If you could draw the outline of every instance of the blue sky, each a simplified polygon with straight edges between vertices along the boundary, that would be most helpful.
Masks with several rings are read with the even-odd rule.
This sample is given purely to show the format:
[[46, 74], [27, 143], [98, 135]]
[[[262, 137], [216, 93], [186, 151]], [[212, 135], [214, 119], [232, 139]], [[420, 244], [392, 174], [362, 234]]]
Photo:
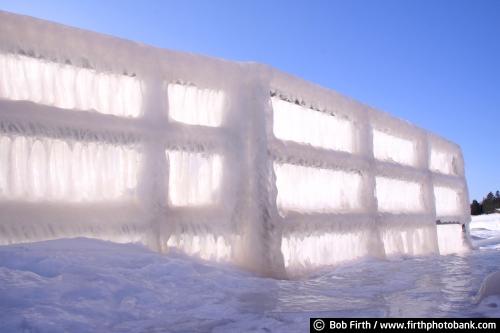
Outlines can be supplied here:
[[142, 42], [156, 46], [235, 60], [249, 60], [265, 63], [330, 88], [439, 134], [461, 145], [464, 155], [471, 199], [481, 199], [489, 191], [500, 190], [500, 0], [406, 0], [282, 1], [238, 0], [120, 1], [91, 0], [83, 1], [8, 1], [0, 0], [0, 9], [20, 13]]

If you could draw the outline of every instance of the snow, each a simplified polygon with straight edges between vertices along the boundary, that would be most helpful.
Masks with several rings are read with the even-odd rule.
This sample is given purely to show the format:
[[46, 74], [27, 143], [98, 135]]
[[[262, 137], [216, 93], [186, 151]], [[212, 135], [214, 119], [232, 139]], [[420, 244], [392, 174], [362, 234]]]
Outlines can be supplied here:
[[490, 274], [485, 278], [482, 284], [477, 296], [477, 300], [480, 302], [486, 298], [491, 296], [495, 296], [500, 297], [500, 271], [498, 271]]
[[[480, 249], [461, 255], [432, 256], [387, 260], [360, 260], [334, 268], [327, 268], [294, 280], [280, 280], [258, 277], [231, 265], [201, 261], [176, 252], [162, 255], [136, 244], [118, 244], [97, 240], [78, 238], [4, 246], [0, 246], [0, 329], [6, 332], [34, 331], [39, 332], [135, 332], [140, 331], [203, 332], [207, 331], [220, 332], [248, 331], [299, 332], [307, 331], [310, 317], [318, 316], [349, 317], [498, 317], [500, 313], [500, 295], [496, 293], [480, 296], [482, 281], [490, 274], [498, 270], [500, 247]], [[499, 235], [500, 216], [478, 219], [478, 226], [492, 226], [491, 236]], [[471, 226], [475, 228], [475, 219]]]
[[492, 214], [488, 214], [476, 216], [472, 216], [473, 224], [471, 224], [471, 228], [480, 229], [491, 230], [496, 231], [500, 231], [500, 213], [496, 213]]
[[472, 216], [473, 222], [470, 227], [471, 229], [473, 245], [478, 248], [484, 249], [493, 248], [500, 248], [500, 216], [499, 212], [494, 214], [483, 215], [477, 216]]

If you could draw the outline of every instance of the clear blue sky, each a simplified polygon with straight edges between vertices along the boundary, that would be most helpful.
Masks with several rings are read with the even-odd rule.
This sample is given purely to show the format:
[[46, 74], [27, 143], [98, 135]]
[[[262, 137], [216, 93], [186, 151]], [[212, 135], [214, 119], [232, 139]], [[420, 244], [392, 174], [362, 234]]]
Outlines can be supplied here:
[[461, 145], [464, 152], [471, 199], [481, 199], [489, 191], [500, 190], [500, 0], [398, 0], [290, 1], [227, 0], [131, 1], [81, 0], [41, 1], [0, 1], [0, 9], [24, 14], [142, 42], [156, 46], [235, 60], [249, 60], [265, 63], [330, 88], [439, 134]]

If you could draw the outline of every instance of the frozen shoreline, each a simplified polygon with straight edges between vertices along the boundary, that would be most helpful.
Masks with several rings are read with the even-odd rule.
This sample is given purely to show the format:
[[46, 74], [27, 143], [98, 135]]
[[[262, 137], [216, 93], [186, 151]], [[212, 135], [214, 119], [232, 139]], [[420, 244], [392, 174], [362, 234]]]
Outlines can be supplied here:
[[[479, 316], [499, 317], [500, 313], [500, 296], [492, 295], [476, 304], [475, 299], [484, 278], [499, 268], [500, 252], [499, 244], [482, 247], [464, 255], [422, 257], [381, 261], [367, 260], [323, 270], [306, 279], [283, 281], [256, 277], [232, 266], [205, 262], [176, 253], [162, 255], [135, 244], [118, 244], [91, 239], [77, 238], [0, 247], [0, 325], [3, 331], [70, 332], [93, 332], [188, 331], [194, 332], [260, 331], [307, 331], [309, 317], [314, 316], [434, 317]], [[474, 218], [470, 228], [477, 239], [495, 239], [500, 233], [497, 228], [499, 215], [488, 220]]]

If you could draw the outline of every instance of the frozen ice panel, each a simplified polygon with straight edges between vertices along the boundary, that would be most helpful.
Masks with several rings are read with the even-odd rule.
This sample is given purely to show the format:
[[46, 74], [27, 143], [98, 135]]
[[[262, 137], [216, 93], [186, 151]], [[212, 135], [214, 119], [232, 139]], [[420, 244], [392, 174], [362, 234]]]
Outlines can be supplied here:
[[452, 216], [461, 214], [461, 202], [459, 193], [455, 189], [446, 187], [434, 186], [434, 191], [436, 211], [436, 216]]
[[416, 158], [416, 153], [415, 144], [411, 141], [387, 134], [381, 131], [375, 130], [374, 129], [373, 134], [374, 155], [376, 159], [387, 161], [413, 166], [415, 165]]
[[464, 238], [464, 234], [461, 224], [442, 224], [437, 226], [437, 233], [439, 248], [439, 252], [441, 255], [456, 254], [467, 252], [468, 250], [467, 242]]
[[349, 152], [353, 152], [353, 127], [350, 121], [322, 112], [310, 109], [272, 96], [273, 118], [273, 128], [274, 134], [278, 139], [294, 141], [300, 143], [308, 144], [315, 147]]
[[410, 213], [421, 212], [424, 208], [422, 200], [422, 191], [421, 186], [419, 183], [383, 177], [376, 177], [376, 193], [378, 204], [378, 210], [382, 212], [401, 213]]
[[177, 84], [168, 84], [169, 117], [176, 121], [192, 125], [200, 125], [214, 127], [221, 126], [223, 120], [226, 94], [220, 90], [202, 89], [192, 86]]
[[180, 234], [175, 234], [171, 235], [166, 246], [175, 248], [187, 254], [196, 256], [206, 260], [223, 261], [228, 261], [232, 255], [232, 249], [229, 236], [214, 235], [209, 233], [192, 234], [188, 233], [182, 233]]
[[222, 157], [216, 154], [196, 153], [181, 151], [167, 151], [167, 155], [169, 160], [169, 188], [168, 192], [169, 198], [169, 203], [173, 206], [195, 206], [210, 205], [219, 203], [221, 194], [220, 188], [223, 169], [222, 164]]
[[430, 224], [426, 226], [417, 227], [409, 225], [410, 226], [389, 227], [381, 228], [381, 237], [386, 255], [390, 256], [397, 255], [423, 255], [435, 253], [437, 250], [436, 233], [434, 225]]
[[100, 113], [124, 117], [137, 117], [141, 115], [142, 99], [141, 83], [137, 78], [124, 75], [119, 75], [107, 73], [99, 73], [94, 70], [58, 63], [21, 55], [7, 54], [0, 54], [0, 98], [11, 100], [25, 100], [37, 103], [66, 109], [83, 110], [94, 110]]
[[137, 176], [139, 165], [139, 154], [132, 148], [123, 147], [100, 143], [71, 141], [64, 141], [56, 139], [23, 137], [19, 136], [15, 137], [0, 136], [0, 196], [8, 200], [60, 201], [83, 202], [92, 202], [127, 199], [133, 199], [137, 182]]
[[285, 267], [290, 270], [294, 271], [299, 271], [304, 268], [338, 264], [338, 263], [349, 260], [353, 260], [368, 254], [369, 250], [367, 239], [367, 233], [362, 231], [354, 232], [319, 232], [311, 230], [311, 233], [293, 233], [283, 237], [281, 245], [281, 249], [284, 259]]
[[309, 167], [286, 164], [274, 163], [274, 168], [276, 175], [276, 182], [278, 191], [277, 204], [281, 214], [286, 214], [286, 211], [295, 211], [309, 213], [316, 212], [320, 212], [324, 213], [342, 211], [352, 211], [360, 208], [361, 175], [357, 173], [337, 170]]
[[430, 169], [444, 174], [455, 175], [457, 174], [457, 165], [456, 159], [454, 155], [450, 153], [434, 149], [432, 149], [431, 154]]

